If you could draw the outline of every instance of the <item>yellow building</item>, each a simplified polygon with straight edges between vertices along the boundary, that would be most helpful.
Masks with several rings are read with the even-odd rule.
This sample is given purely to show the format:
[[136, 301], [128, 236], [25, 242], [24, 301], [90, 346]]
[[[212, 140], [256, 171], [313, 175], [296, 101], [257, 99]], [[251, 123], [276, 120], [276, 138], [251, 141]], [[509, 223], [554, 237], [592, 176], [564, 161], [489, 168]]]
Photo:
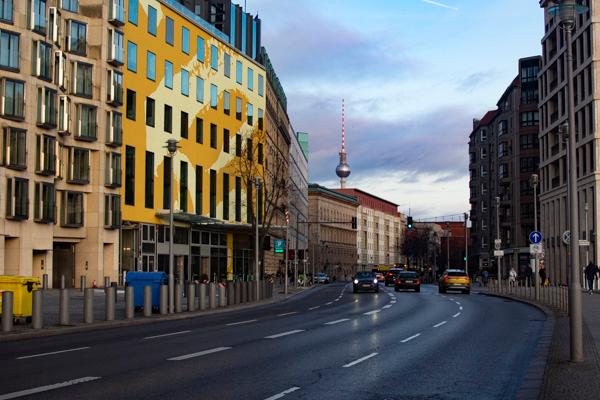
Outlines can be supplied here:
[[[247, 207], [248, 181], [239, 166], [242, 159], [252, 158], [259, 164], [263, 164], [263, 124], [265, 105], [265, 70], [260, 64], [231, 45], [229, 37], [184, 7], [171, 0], [139, 0], [129, 2], [128, 21], [123, 28], [125, 41], [123, 142], [122, 231], [122, 270], [167, 271], [169, 259], [168, 210], [172, 191], [175, 214], [174, 247], [175, 265], [185, 281], [190, 278], [229, 279], [236, 275], [252, 274], [253, 247], [249, 222], [253, 218]], [[165, 146], [168, 139], [177, 139], [179, 147], [173, 158], [173, 183], [169, 173], [171, 158]]]

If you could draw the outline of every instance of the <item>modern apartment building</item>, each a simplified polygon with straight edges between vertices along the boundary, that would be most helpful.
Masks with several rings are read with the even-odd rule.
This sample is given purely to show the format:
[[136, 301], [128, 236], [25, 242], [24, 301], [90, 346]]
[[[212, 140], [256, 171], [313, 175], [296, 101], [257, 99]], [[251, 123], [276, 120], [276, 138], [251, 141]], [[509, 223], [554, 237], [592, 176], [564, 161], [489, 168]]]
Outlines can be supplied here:
[[[559, 127], [566, 123], [568, 117], [567, 100], [568, 93], [566, 71], [566, 35], [559, 25], [558, 17], [550, 14], [547, 9], [555, 2], [542, 0], [539, 5], [544, 9], [545, 33], [542, 39], [542, 65], [539, 77], [540, 99], [539, 107], [541, 116], [540, 136], [541, 162], [540, 166], [541, 204], [541, 231], [544, 236], [545, 255], [544, 259], [546, 270], [551, 281], [566, 284], [568, 279], [568, 249], [562, 241], [562, 234], [569, 229], [567, 190], [568, 172], [566, 139], [559, 134]], [[580, 247], [580, 259], [582, 264], [592, 261], [598, 263], [597, 249], [599, 245], [597, 231], [599, 206], [597, 192], [599, 183], [597, 153], [599, 134], [596, 128], [598, 124], [599, 86], [594, 83], [600, 71], [597, 57], [599, 44], [593, 40], [598, 35], [600, 11], [600, 1], [590, 0], [581, 2], [588, 7], [588, 11], [577, 17], [572, 37], [573, 54], [575, 121], [577, 178], [580, 239], [589, 241], [591, 245]]]
[[57, 288], [63, 275], [68, 288], [78, 284], [80, 276], [86, 276], [88, 283], [101, 281], [105, 275], [114, 280], [118, 277], [120, 208], [122, 119], [121, 114], [124, 53], [123, 40], [124, 9], [122, 0], [1, 0], [0, 5], [0, 128], [2, 132], [0, 179], [2, 189], [0, 207], [0, 274], [41, 276], [48, 273], [50, 285]]
[[531, 174], [538, 173], [539, 155], [538, 133], [539, 125], [539, 114], [537, 109], [538, 95], [538, 86], [537, 77], [540, 66], [540, 56], [520, 59], [518, 65], [519, 73], [499, 99], [496, 110], [487, 113], [481, 121], [474, 121], [474, 128], [470, 136], [470, 190], [473, 248], [472, 254], [478, 255], [474, 265], [496, 269], [493, 253], [498, 232], [502, 243], [500, 247], [505, 253], [500, 262], [504, 274], [512, 267], [523, 274], [530, 260], [528, 236], [534, 227], [534, 210], [533, 187], [531, 183]]
[[306, 258], [307, 260], [309, 245], [308, 241], [309, 211], [308, 188], [308, 155], [304, 150], [298, 138], [298, 134], [294, 134], [290, 147], [289, 168], [290, 188], [288, 199], [290, 220], [289, 224], [288, 235], [290, 252], [289, 257], [290, 264], [302, 272], [307, 266]]

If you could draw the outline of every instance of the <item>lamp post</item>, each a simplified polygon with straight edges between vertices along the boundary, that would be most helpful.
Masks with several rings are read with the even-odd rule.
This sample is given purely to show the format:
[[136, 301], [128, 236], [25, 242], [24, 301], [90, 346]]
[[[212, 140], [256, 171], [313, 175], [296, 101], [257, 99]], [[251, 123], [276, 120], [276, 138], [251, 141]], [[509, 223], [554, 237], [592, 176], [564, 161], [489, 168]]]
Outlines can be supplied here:
[[260, 298], [260, 282], [259, 277], [260, 273], [259, 262], [259, 231], [258, 226], [259, 222], [258, 218], [259, 210], [259, 206], [258, 201], [261, 182], [259, 177], [254, 177], [254, 183], [256, 191], [255, 212], [255, 273], [256, 295], [257, 302]]
[[[538, 259], [538, 254], [535, 252], [534, 257], [531, 261], [533, 265], [532, 269], [534, 274], [535, 280], [535, 299], [538, 300], [540, 299], [540, 279]], [[537, 174], [532, 174], [530, 180], [533, 187], [534, 197], [534, 231], [538, 231], [537, 214], [537, 189], [539, 178]]]
[[450, 240], [451, 232], [449, 223], [447, 221], [446, 225], [447, 231], [446, 229], [447, 245], [447, 269], [450, 269], [450, 257], [449, 259], [450, 253]]
[[573, 71], [572, 32], [575, 26], [576, 16], [587, 11], [587, 7], [577, 4], [575, 0], [563, 0], [549, 9], [550, 14], [558, 15], [561, 27], [566, 33], [567, 57], [566, 55], [567, 72], [566, 76], [567, 80], [568, 93], [567, 97], [568, 103], [568, 120], [566, 128], [568, 135], [568, 168], [569, 172], [568, 185], [568, 190], [570, 233], [570, 268], [571, 276], [569, 280], [569, 307], [570, 329], [570, 353], [572, 362], [583, 362], [581, 293], [579, 255], [579, 231], [577, 185], [576, 150], [576, 133], [574, 128], [575, 118], [574, 102]]
[[465, 238], [465, 271], [467, 275], [468, 276], [469, 276], [468, 263], [468, 232], [467, 225], [468, 213], [464, 212], [464, 218]]
[[[496, 203], [496, 240], [498, 241], [502, 240], [500, 238], [499, 217], [500, 198], [498, 195], [495, 199]], [[498, 289], [500, 292], [501, 286], [501, 258], [498, 254], [497, 259], [497, 271]]]
[[174, 313], [174, 266], [173, 243], [173, 232], [174, 228], [173, 215], [173, 205], [174, 201], [173, 196], [173, 166], [174, 156], [177, 151], [178, 145], [178, 141], [174, 139], [169, 139], [166, 143], [166, 147], [170, 157], [169, 179], [171, 183], [169, 187], [169, 262], [168, 285], [168, 313]]

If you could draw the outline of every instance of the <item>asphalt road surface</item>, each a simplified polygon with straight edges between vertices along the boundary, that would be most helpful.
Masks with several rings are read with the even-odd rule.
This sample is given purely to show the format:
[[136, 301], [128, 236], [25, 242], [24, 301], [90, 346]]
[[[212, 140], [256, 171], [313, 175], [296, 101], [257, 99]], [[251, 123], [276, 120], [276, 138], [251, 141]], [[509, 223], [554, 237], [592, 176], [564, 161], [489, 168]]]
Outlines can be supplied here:
[[475, 294], [438, 294], [436, 286], [423, 286], [420, 293], [394, 292], [392, 288], [381, 287], [380, 293], [352, 293], [352, 286], [339, 283], [320, 287], [281, 303], [184, 320], [73, 334], [0, 344], [0, 400], [16, 398], [65, 399], [286, 399], [386, 399], [514, 399], [529, 363], [544, 321], [544, 315], [536, 309], [516, 302]]

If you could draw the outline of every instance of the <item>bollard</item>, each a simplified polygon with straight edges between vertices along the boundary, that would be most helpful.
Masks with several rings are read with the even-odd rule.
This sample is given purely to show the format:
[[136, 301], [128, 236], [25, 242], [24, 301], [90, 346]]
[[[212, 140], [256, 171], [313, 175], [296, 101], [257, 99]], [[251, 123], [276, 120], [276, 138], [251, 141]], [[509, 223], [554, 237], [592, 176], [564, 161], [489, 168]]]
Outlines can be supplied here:
[[209, 285], [209, 307], [212, 309], [216, 308], [216, 286], [214, 282], [211, 282]]
[[126, 286], [125, 289], [125, 318], [128, 319], [133, 319], [135, 315], [134, 300], [134, 287], [132, 286]]
[[218, 290], [219, 294], [219, 307], [226, 307], [227, 303], [226, 293], [226, 289], [224, 286], [220, 285], [219, 286]]
[[168, 285], [161, 285], [160, 288], [160, 298], [159, 311], [161, 315], [166, 315], [168, 312]]
[[70, 325], [69, 294], [68, 289], [61, 289], [59, 296], [59, 325]]
[[87, 276], [84, 275], [80, 276], [80, 292], [84, 292], [84, 290], [86, 286], [86, 277]]
[[94, 317], [93, 302], [94, 288], [89, 288], [84, 290], [84, 303], [83, 318], [83, 322], [88, 324], [93, 323]]
[[13, 327], [13, 292], [9, 291], [3, 291], [2, 294], [2, 332], [10, 332]]
[[180, 283], [176, 283], [175, 286], [175, 298], [174, 303], [175, 313], [181, 313], [182, 311], [182, 288]]
[[242, 281], [241, 283], [240, 281], [240, 303], [243, 303], [247, 302], [247, 285], [246, 281]]
[[240, 304], [241, 302], [241, 298], [240, 300], [241, 294], [241, 288], [239, 280], [234, 283], [234, 304]]
[[114, 292], [115, 288], [110, 286], [105, 288], [105, 320], [108, 321], [113, 321], [114, 319], [115, 304], [113, 290]]
[[235, 292], [234, 283], [235, 282], [231, 281], [228, 283], [227, 290], [227, 305], [234, 305], [235, 303]]
[[260, 283], [260, 295], [259, 299], [262, 300], [264, 300], [266, 297], [266, 284], [265, 280], [261, 280]]
[[61, 278], [60, 289], [64, 289], [66, 288], [65, 283], [65, 276], [63, 275], [61, 275]]
[[199, 304], [200, 310], [205, 310], [207, 306], [206, 302], [207, 286], [206, 284], [200, 284], [199, 289]]
[[47, 290], [48, 288], [48, 274], [43, 274], [42, 285], [43, 290]]
[[196, 286], [193, 282], [188, 284], [187, 299], [187, 311], [191, 312], [195, 311], [196, 307]]
[[255, 295], [256, 297], [255, 291], [256, 293], [256, 286], [255, 281], [249, 281], [248, 284], [248, 302], [254, 302], [256, 299]]
[[118, 293], [117, 286], [117, 282], [111, 282], [111, 287], [115, 288], [114, 289], [114, 300], [116, 304], [118, 301], [118, 296], [117, 298]]
[[41, 329], [43, 326], [43, 293], [39, 290], [35, 290], [32, 294], [32, 329]]
[[104, 288], [108, 288], [106, 287], [110, 286], [110, 278], [109, 276], [105, 276], [104, 279]]
[[152, 315], [152, 287], [150, 286], [144, 286], [144, 293], [143, 291], [144, 298], [143, 313], [144, 317], [151, 317]]

